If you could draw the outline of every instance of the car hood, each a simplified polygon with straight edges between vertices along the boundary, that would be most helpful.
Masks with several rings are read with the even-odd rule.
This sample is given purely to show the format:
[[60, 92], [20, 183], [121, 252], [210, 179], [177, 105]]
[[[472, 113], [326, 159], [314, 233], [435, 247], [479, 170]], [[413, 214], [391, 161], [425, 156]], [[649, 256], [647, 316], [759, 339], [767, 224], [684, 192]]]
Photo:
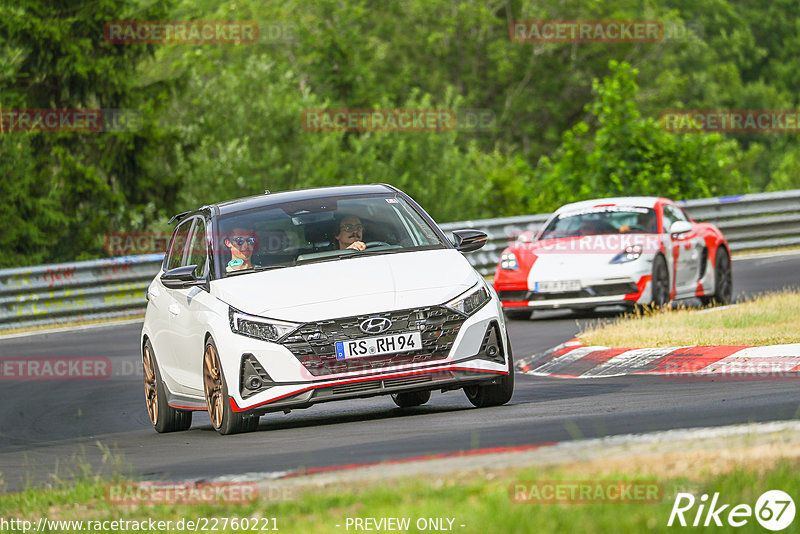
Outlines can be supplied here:
[[[652, 260], [653, 255], [664, 246], [664, 236], [657, 234], [629, 234], [615, 235], [606, 235], [556, 238], [515, 245], [511, 250], [518, 255], [521, 263], [532, 264], [530, 270], [531, 280], [602, 278], [613, 277], [619, 274], [620, 270], [636, 269]], [[627, 245], [639, 245], [643, 247], [643, 254], [639, 261], [621, 264], [611, 264], [611, 260], [623, 251]]]
[[304, 322], [330, 318], [372, 313], [444, 303], [470, 288], [479, 280], [479, 276], [459, 251], [446, 249], [356, 257], [234, 276], [212, 282], [211, 291], [217, 298], [246, 313], [287, 321]]

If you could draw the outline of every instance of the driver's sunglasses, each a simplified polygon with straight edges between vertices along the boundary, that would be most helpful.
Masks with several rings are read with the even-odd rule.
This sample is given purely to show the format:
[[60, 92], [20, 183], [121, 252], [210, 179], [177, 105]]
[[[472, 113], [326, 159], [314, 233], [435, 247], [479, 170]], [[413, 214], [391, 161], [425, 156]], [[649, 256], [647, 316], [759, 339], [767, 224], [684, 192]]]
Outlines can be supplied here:
[[363, 225], [361, 224], [353, 225], [355, 224], [345, 224], [341, 226], [341, 229], [345, 231], [345, 232], [358, 231], [363, 231]]
[[256, 238], [254, 237], [235, 237], [231, 239], [231, 240], [239, 246], [241, 247], [242, 246], [246, 243], [252, 246], [254, 246], [256, 242]]

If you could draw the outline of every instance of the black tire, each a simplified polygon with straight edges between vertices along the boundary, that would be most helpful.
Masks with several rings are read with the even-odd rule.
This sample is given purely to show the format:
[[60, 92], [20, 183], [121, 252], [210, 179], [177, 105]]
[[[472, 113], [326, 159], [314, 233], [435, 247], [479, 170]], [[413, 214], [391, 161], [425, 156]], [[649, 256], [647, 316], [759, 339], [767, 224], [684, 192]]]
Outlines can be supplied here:
[[208, 411], [214, 430], [223, 435], [254, 431], [258, 426], [260, 416], [252, 415], [246, 415], [232, 410], [226, 382], [219, 358], [216, 346], [213, 339], [209, 338], [206, 343], [203, 361], [203, 372], [204, 392]]
[[724, 305], [729, 304], [732, 300], [732, 273], [730, 257], [727, 251], [722, 247], [718, 247], [715, 258], [714, 267], [714, 294], [700, 297], [701, 302], [705, 305], [715, 304]]
[[431, 395], [431, 391], [414, 391], [410, 392], [406, 392], [396, 393], [391, 395], [392, 399], [397, 406], [401, 408], [406, 408], [419, 406], [429, 402]]
[[142, 357], [144, 379], [145, 399], [149, 417], [155, 430], [160, 433], [179, 431], [184, 431], [190, 428], [192, 421], [192, 411], [173, 408], [168, 404], [166, 388], [160, 374], [152, 346], [148, 338], [143, 346]]
[[495, 384], [470, 386], [464, 387], [464, 391], [468, 399], [475, 407], [479, 408], [503, 405], [510, 401], [514, 390], [514, 371], [513, 356], [510, 342], [506, 336], [508, 351], [508, 368], [509, 374], [502, 377], [499, 383]]
[[670, 284], [669, 275], [665, 259], [661, 254], [656, 256], [653, 265], [653, 269], [651, 283], [652, 292], [651, 299], [651, 306], [655, 308], [660, 308], [669, 302]]
[[507, 309], [503, 309], [504, 313], [507, 318], [513, 320], [527, 320], [531, 318], [532, 310], [523, 310]]

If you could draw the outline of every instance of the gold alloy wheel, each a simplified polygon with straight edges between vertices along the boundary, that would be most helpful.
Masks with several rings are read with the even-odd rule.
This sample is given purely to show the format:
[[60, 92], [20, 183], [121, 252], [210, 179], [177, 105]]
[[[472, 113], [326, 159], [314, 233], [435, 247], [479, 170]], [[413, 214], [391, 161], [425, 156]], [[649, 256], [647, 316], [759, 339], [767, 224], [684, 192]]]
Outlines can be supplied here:
[[145, 397], [149, 416], [152, 424], [155, 425], [158, 419], [158, 397], [155, 370], [153, 359], [149, 344], [144, 346], [143, 355], [144, 385]]
[[220, 428], [222, 424], [224, 404], [223, 405], [222, 384], [222, 379], [220, 371], [219, 359], [216, 351], [212, 343], [207, 343], [204, 358], [204, 387], [207, 406], [210, 417], [213, 425], [216, 429]]

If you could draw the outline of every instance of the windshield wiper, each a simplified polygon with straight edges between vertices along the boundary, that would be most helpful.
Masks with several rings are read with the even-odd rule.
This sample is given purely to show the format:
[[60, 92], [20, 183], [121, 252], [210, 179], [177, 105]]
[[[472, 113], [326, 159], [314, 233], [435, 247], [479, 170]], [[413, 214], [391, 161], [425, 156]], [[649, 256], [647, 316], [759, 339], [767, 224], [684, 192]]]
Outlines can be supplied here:
[[356, 250], [352, 252], [343, 254], [338, 254], [334, 255], [315, 258], [306, 259], [295, 262], [295, 265], [304, 265], [308, 264], [326, 262], [333, 261], [337, 261], [346, 258], [357, 257], [361, 254], [358, 254]]
[[281, 268], [291, 267], [296, 265], [296, 259], [293, 262], [287, 263], [271, 265], [267, 265], [259, 266], [254, 267], [254, 271], [258, 271], [257, 272], [269, 270]]
[[296, 260], [295, 262], [283, 264], [271, 265], [255, 266], [251, 268], [243, 269], [232, 271], [226, 272], [226, 276], [232, 276], [242, 274], [257, 272], [275, 269], [279, 268], [290, 267], [296, 265]]

